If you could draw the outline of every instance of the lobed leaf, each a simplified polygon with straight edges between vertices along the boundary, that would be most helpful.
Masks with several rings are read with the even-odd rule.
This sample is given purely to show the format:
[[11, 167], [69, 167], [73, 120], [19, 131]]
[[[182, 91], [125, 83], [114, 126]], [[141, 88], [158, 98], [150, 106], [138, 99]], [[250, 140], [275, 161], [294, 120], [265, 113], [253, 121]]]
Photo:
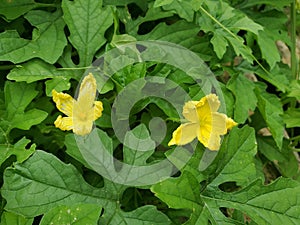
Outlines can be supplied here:
[[203, 31], [213, 33], [213, 38], [210, 40], [219, 59], [221, 59], [227, 50], [226, 48], [230, 45], [234, 50], [237, 55], [240, 55], [248, 61], [252, 63], [253, 59], [252, 52], [250, 48], [244, 44], [244, 40], [239, 36], [235, 35], [237, 31], [242, 30], [248, 31], [256, 34], [264, 28], [247, 17], [244, 13], [233, 8], [228, 4], [224, 2], [220, 1], [205, 1], [204, 5], [208, 6], [206, 11], [203, 7], [200, 8], [201, 14], [198, 19], [197, 22]]
[[258, 224], [267, 224], [271, 223], [275, 225], [286, 224], [294, 225], [300, 223], [300, 217], [297, 212], [300, 208], [298, 203], [300, 199], [299, 195], [300, 189], [298, 183], [292, 180], [283, 178], [280, 178], [271, 184], [266, 186], [262, 185], [260, 180], [254, 182], [245, 188], [237, 192], [233, 193], [224, 192], [217, 189], [206, 189], [201, 196], [207, 207], [214, 221], [220, 221], [213, 224], [222, 224], [221, 221], [224, 220], [224, 215], [220, 215], [220, 207], [225, 207], [240, 210], [243, 212]]
[[[219, 210], [219, 208], [213, 212], [211, 211], [213, 207], [206, 205], [205, 198], [207, 196], [201, 194], [201, 192], [212, 189], [225, 193], [219, 189], [220, 185], [230, 182], [235, 182], [237, 185], [245, 187], [253, 182], [257, 177], [256, 166], [254, 160], [254, 156], [256, 153], [256, 148], [254, 130], [248, 126], [241, 129], [235, 127], [225, 139], [217, 156], [213, 160], [210, 165], [205, 165], [205, 169], [202, 169], [203, 165], [208, 158], [204, 159], [205, 153], [204, 153], [200, 162], [198, 160], [198, 170], [196, 174], [194, 167], [197, 160], [193, 160], [200, 154], [196, 153], [189, 163], [193, 162], [193, 166], [189, 167], [189, 164], [184, 168], [183, 173], [179, 178], [172, 178], [152, 186], [151, 189], [158, 197], [169, 205], [169, 207], [176, 209], [180, 209], [184, 208], [191, 209], [191, 216], [187, 224], [207, 224], [209, 219], [214, 224], [228, 224], [232, 223], [231, 219], [226, 218]], [[209, 156], [209, 149], [208, 151], [207, 155]], [[198, 184], [200, 180], [201, 185]], [[202, 149], [196, 149], [200, 151]]]
[[104, 188], [100, 189], [95, 188], [87, 184], [73, 165], [67, 165], [62, 162], [51, 154], [38, 150], [34, 155], [22, 164], [16, 164], [14, 168], [7, 168], [4, 174], [4, 184], [1, 190], [3, 197], [9, 200], [5, 207], [6, 209], [28, 217], [33, 217], [47, 212], [51, 209], [60, 205], [71, 205], [83, 202], [87, 203], [96, 204], [103, 207], [111, 207], [115, 204], [116, 196]]
[[35, 28], [32, 34], [32, 40], [21, 38], [18, 33], [14, 30], [10, 30], [0, 33], [0, 60], [5, 61], [10, 61], [14, 63], [18, 63], [26, 61], [33, 58], [40, 58], [49, 63], [55, 63], [61, 55], [65, 46], [66, 46], [67, 42], [64, 32], [64, 28], [65, 24], [61, 16], [61, 11], [58, 10], [53, 13], [48, 12], [39, 10], [32, 10], [25, 15], [25, 17]]
[[0, 165], [7, 159], [8, 159], [10, 156], [15, 155], [17, 159], [17, 162], [21, 163], [31, 156], [35, 151], [36, 145], [34, 144], [32, 144], [28, 149], [27, 146], [30, 142], [30, 140], [24, 137], [18, 141], [13, 145], [9, 144], [0, 144]]
[[70, 31], [69, 39], [72, 44], [77, 50], [79, 55], [80, 61], [80, 66], [89, 66], [92, 62], [94, 55], [98, 50], [102, 46], [106, 43], [106, 39], [104, 36], [105, 31], [112, 25], [113, 20], [112, 7], [102, 7], [102, 1], [82, 0], [77, 1], [63, 0], [62, 3], [62, 7], [64, 14], [64, 19]]
[[[269, 185], [265, 186], [258, 180], [250, 184], [245, 188], [233, 193], [221, 191], [218, 187], [207, 186], [201, 194], [198, 188], [185, 188], [188, 187], [197, 187], [197, 183], [195, 178], [189, 173], [184, 173], [178, 178], [172, 178], [159, 184], [152, 186], [151, 190], [161, 199], [169, 205], [169, 207], [178, 209], [183, 208], [187, 208], [192, 209], [192, 214], [189, 221], [185, 224], [212, 224], [216, 225], [221, 224], [244, 224], [236, 219], [226, 217], [220, 210], [222, 207], [231, 208], [231, 210], [240, 210], [253, 220], [256, 224], [267, 224], [271, 223], [275, 225], [284, 223], [294, 225], [299, 223], [300, 217], [298, 213], [299, 207], [298, 203], [300, 199], [299, 195], [300, 189], [298, 183], [289, 179], [281, 178]], [[196, 182], [191, 184], [191, 182]]]
[[41, 122], [46, 118], [48, 114], [44, 111], [37, 109], [32, 109], [28, 111], [24, 111], [27, 107], [32, 101], [38, 93], [35, 89], [35, 84], [26, 85], [25, 83], [15, 83], [7, 81], [5, 85], [5, 96], [6, 114], [4, 118], [9, 124], [9, 131], [13, 128], [17, 128], [27, 130], [33, 125], [39, 124]]

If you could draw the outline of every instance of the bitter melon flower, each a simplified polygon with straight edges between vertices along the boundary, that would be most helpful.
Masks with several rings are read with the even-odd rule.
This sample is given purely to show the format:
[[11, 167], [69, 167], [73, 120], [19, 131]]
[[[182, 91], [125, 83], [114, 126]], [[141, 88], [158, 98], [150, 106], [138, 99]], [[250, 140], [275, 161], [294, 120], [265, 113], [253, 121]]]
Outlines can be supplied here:
[[213, 94], [209, 94], [198, 101], [189, 101], [184, 105], [183, 110], [183, 115], [187, 122], [180, 125], [173, 133], [172, 138], [168, 144], [169, 146], [174, 145], [183, 145], [187, 144], [191, 142], [196, 138], [206, 147], [211, 150], [217, 151], [220, 147], [221, 143], [221, 135], [225, 135], [228, 131], [228, 130], [237, 125], [237, 123], [226, 115], [222, 113], [217, 112], [220, 106], [220, 102], [217, 95]]
[[86, 135], [90, 133], [92, 129], [93, 125], [93, 121], [101, 117], [103, 109], [103, 105], [101, 101], [95, 101], [96, 93], [96, 87], [97, 89], [96, 81], [92, 73], [89, 73], [83, 80], [81, 84], [78, 96], [76, 100], [68, 94], [64, 93], [59, 93], [55, 90], [52, 90], [53, 101], [56, 103], [56, 107], [68, 117], [58, 116], [54, 123], [56, 127], [64, 131], [68, 130], [72, 130], [75, 134], [82, 135]]

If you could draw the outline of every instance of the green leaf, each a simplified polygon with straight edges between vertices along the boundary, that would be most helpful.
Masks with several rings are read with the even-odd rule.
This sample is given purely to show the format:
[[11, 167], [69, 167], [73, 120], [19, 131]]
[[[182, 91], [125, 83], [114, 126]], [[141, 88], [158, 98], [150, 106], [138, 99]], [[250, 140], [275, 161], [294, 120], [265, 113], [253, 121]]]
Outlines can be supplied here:
[[[144, 224], [170, 224], [170, 220], [153, 206], [145, 206], [137, 209], [131, 212], [124, 212], [119, 208], [120, 196], [124, 189], [123, 186], [105, 180], [103, 188], [96, 188], [86, 183], [80, 174], [73, 165], [63, 163], [51, 154], [37, 150], [33, 156], [23, 163], [6, 169], [4, 175], [4, 184], [1, 190], [3, 197], [8, 200], [5, 209], [25, 216], [32, 217], [45, 213], [47, 213], [45, 217], [45, 224], [50, 224], [46, 221], [60, 219], [57, 215], [57, 211], [67, 211], [64, 215], [68, 213], [68, 209], [71, 209], [70, 215], [66, 218], [74, 217], [71, 212], [78, 207], [73, 206], [83, 203], [86, 204], [93, 204], [94, 208], [100, 206], [93, 212], [97, 214], [102, 206], [104, 209], [104, 214], [100, 219], [100, 224], [138, 224], [138, 221], [144, 221]], [[88, 206], [89, 210], [85, 207], [78, 217], [85, 215], [84, 212], [91, 211]], [[62, 208], [56, 209], [61, 206]], [[83, 220], [88, 218], [84, 217]]]
[[293, 80], [290, 85], [290, 87], [288, 91], [288, 95], [286, 96], [290, 97], [294, 97], [298, 100], [300, 100], [300, 81], [298, 80]]
[[4, 174], [4, 184], [1, 191], [4, 198], [8, 200], [7, 205], [5, 207], [7, 210], [12, 211], [25, 216], [32, 217], [48, 212], [51, 209], [60, 205], [73, 205], [81, 202], [95, 204], [110, 207], [115, 204], [116, 196], [109, 192], [105, 188], [99, 189], [95, 188], [87, 184], [74, 166], [64, 164], [52, 155], [43, 151], [36, 151], [35, 154], [22, 164], [16, 164], [14, 168], [7, 168]]
[[13, 145], [9, 144], [0, 144], [0, 165], [7, 159], [11, 156], [14, 155], [16, 156], [17, 160], [17, 162], [21, 163], [31, 156], [35, 151], [36, 146], [37, 145], [33, 144], [28, 148], [26, 148], [31, 141], [24, 137], [21, 139]]
[[111, 7], [102, 8], [102, 1], [82, 0], [76, 1], [62, 0], [62, 10], [63, 8], [65, 22], [66, 22], [70, 31], [69, 39], [72, 44], [77, 50], [79, 55], [80, 61], [80, 66], [89, 66], [92, 62], [94, 55], [98, 50], [102, 46], [106, 43], [106, 39], [104, 36], [105, 31], [112, 25], [113, 21], [113, 12]]
[[142, 0], [103, 0], [103, 5], [110, 5], [121, 6], [125, 6], [131, 3], [134, 3], [138, 5], [141, 9], [146, 10], [148, 5], [146, 1]]
[[245, 2], [245, 4], [242, 4], [242, 7], [249, 7], [260, 4], [266, 4], [271, 5], [276, 7], [281, 8], [285, 6], [289, 6], [293, 1], [294, 0], [253, 0]]
[[56, 207], [52, 209], [44, 215], [40, 223], [40, 225], [58, 224], [62, 225], [81, 224], [97, 224], [102, 208], [96, 205], [92, 204], [76, 204], [74, 205], [64, 206], [64, 205]]
[[7, 76], [8, 79], [17, 81], [18, 82], [24, 81], [28, 83], [32, 83], [33, 82], [50, 78], [62, 77], [65, 79], [72, 76], [76, 72], [72, 71], [62, 70], [58, 70], [56, 67], [41, 60], [37, 59], [33, 59], [16, 67], [11, 70]]
[[113, 225], [116, 224], [124, 224], [137, 225], [141, 224], [146, 225], [154, 225], [152, 224], [159, 225], [167, 225], [172, 224], [169, 218], [165, 215], [159, 211], [157, 210], [155, 206], [148, 205], [146, 206], [140, 207], [133, 211], [127, 212], [123, 212], [123, 211], [117, 216], [113, 217], [109, 224]]
[[[225, 220], [224, 216], [219, 211], [220, 207], [225, 207], [237, 209], [245, 213], [258, 224], [268, 224], [271, 220], [273, 225], [281, 225], [283, 220], [285, 224], [298, 224], [300, 221], [300, 217], [298, 213], [299, 207], [297, 203], [300, 199], [299, 197], [300, 189], [298, 183], [289, 179], [282, 178], [267, 186], [263, 186], [260, 180], [254, 182], [247, 187], [235, 193], [228, 193], [215, 189], [206, 190], [203, 194], [202, 198], [208, 208], [207, 212], [211, 213], [211, 217], [215, 220]], [[277, 204], [279, 198], [281, 204]]]
[[1, 225], [32, 225], [34, 219], [32, 218], [26, 218], [20, 215], [19, 215], [9, 212], [4, 211], [1, 217]]
[[272, 161], [279, 170], [283, 176], [289, 177], [291, 178], [297, 174], [298, 170], [298, 161], [294, 153], [290, 147], [289, 149], [289, 141], [285, 139], [284, 139], [282, 148], [278, 148], [273, 138], [272, 137], [262, 136], [258, 136], [257, 138], [258, 148], [259, 152], [260, 152], [266, 156], [270, 161]]
[[222, 94], [223, 92], [226, 108], [226, 112], [225, 112], [228, 117], [233, 118], [234, 114], [235, 100], [233, 95], [232, 92], [229, 91], [223, 83], [219, 83], [220, 86], [222, 90]]
[[11, 20], [15, 19], [22, 15], [23, 15], [32, 9], [36, 8], [39, 5], [33, 0], [16, 0], [12, 1], [1, 1], [0, 15], [3, 15], [7, 18], [5, 19]]
[[265, 89], [266, 89], [266, 85], [263, 83], [256, 82], [255, 93], [258, 100], [258, 108], [260, 112], [268, 126], [278, 147], [281, 148], [282, 146], [283, 137], [284, 133], [284, 125], [282, 117], [283, 111], [282, 106], [280, 101], [275, 95], [267, 93]]
[[153, 6], [154, 8], [166, 5], [170, 4], [175, 0], [155, 0], [155, 2]]
[[114, 34], [113, 36], [110, 44], [114, 47], [118, 47], [124, 44], [130, 43], [132, 42], [136, 42], [136, 38], [132, 36], [127, 34], [123, 34], [119, 35], [118, 34]]
[[242, 74], [234, 74], [230, 79], [227, 84], [226, 87], [234, 94], [235, 100], [234, 116], [234, 120], [239, 123], [244, 123], [245, 121], [248, 117], [249, 110], [255, 111], [254, 110], [256, 107], [257, 102], [257, 98], [254, 92], [254, 83], [252, 82], [248, 79]]
[[[85, 166], [88, 168], [91, 168], [91, 166], [82, 155], [79, 148], [78, 149], [78, 144], [75, 139], [74, 134], [67, 134], [65, 138], [65, 144], [67, 148], [67, 154], [74, 158], [80, 162]], [[97, 135], [101, 138], [101, 142], [107, 151], [109, 151], [112, 155], [113, 149], [113, 144], [111, 138], [103, 131], [99, 129], [97, 129]]]
[[207, 10], [201, 7], [201, 15], [198, 19], [197, 22], [203, 31], [213, 33], [213, 38], [210, 40], [218, 57], [218, 58], [222, 58], [224, 54], [227, 50], [227, 46], [231, 45], [237, 55], [243, 55], [241, 56], [250, 62], [254, 61], [253, 60], [252, 52], [249, 47], [244, 44], [244, 40], [236, 34], [238, 31], [243, 30], [256, 34], [264, 28], [249, 18], [243, 13], [233, 8], [228, 4], [222, 1], [205, 1], [205, 5], [207, 6]]
[[280, 61], [281, 58], [278, 49], [275, 42], [279, 40], [283, 41], [289, 45], [290, 43], [290, 39], [288, 35], [287, 29], [285, 25], [288, 19], [286, 15], [282, 12], [280, 12], [273, 10], [254, 15], [255, 21], [264, 26], [264, 30], [260, 30], [256, 36], [257, 42], [260, 48], [263, 57], [267, 62], [270, 66], [271, 69], [273, 69], [276, 63]]
[[[124, 141], [123, 154], [124, 162], [129, 164], [132, 165], [142, 166], [147, 164], [146, 161], [154, 152], [155, 147], [155, 142], [151, 139], [148, 131], [145, 125], [143, 124], [142, 124], [133, 129], [133, 130], [126, 133]], [[131, 144], [135, 142], [135, 145]], [[130, 148], [126, 146], [131, 146], [131, 148]]]
[[4, 118], [6, 120], [10, 123], [9, 129], [16, 128], [27, 130], [33, 125], [39, 124], [41, 122], [47, 117], [48, 113], [41, 110], [35, 109], [30, 110], [25, 112], [25, 110], [30, 103], [36, 96], [38, 92], [35, 89], [35, 84], [28, 85], [24, 83], [15, 83], [7, 81], [5, 85], [5, 103], [7, 112]]
[[162, 23], [158, 24], [152, 31], [144, 35], [138, 35], [137, 38], [139, 40], [157, 40], [166, 41], [178, 44], [183, 46], [197, 53], [203, 60], [208, 61], [213, 53], [211, 48], [209, 46], [209, 40], [205, 37], [199, 37], [198, 35], [199, 29], [193, 23], [189, 23], [183, 20], [179, 20], [179, 21], [173, 24], [169, 25]]
[[[239, 186], [245, 187], [253, 182], [258, 177], [254, 160], [256, 152], [255, 136], [254, 131], [252, 128], [246, 126], [241, 129], [234, 128], [230, 131], [229, 135], [225, 137], [220, 150], [217, 155], [208, 150], [202, 154], [197, 151], [204, 151], [200, 148], [196, 148], [193, 157], [183, 169], [183, 174], [178, 178], [171, 178], [158, 184], [155, 184], [151, 189], [157, 196], [172, 208], [179, 209], [185, 208], [190, 209], [192, 213], [190, 219], [187, 224], [207, 224], [207, 220], [211, 217], [209, 214], [210, 208], [207, 209], [199, 193], [201, 188], [202, 191], [213, 187], [217, 188], [221, 185], [230, 182], [234, 182]], [[220, 219], [220, 224], [226, 224], [227, 219], [224, 218]], [[199, 185], [200, 181], [205, 186]], [[208, 158], [212, 156], [212, 160]], [[202, 157], [199, 161], [199, 156]], [[221, 212], [220, 215], [224, 216]], [[181, 158], [175, 159], [180, 160]]]
[[203, 210], [203, 204], [201, 200], [200, 193], [200, 187], [196, 178], [192, 174], [188, 172], [184, 172], [179, 178], [171, 178], [167, 180], [160, 183], [156, 184], [151, 187], [151, 191], [159, 198], [167, 204], [170, 208], [179, 209], [185, 208], [189, 209], [193, 212], [191, 216], [190, 221], [197, 221], [197, 215], [201, 215], [201, 210]]
[[298, 109], [289, 108], [288, 110], [284, 112], [283, 119], [286, 124], [286, 127], [289, 128], [296, 127], [300, 127], [300, 109], [296, 108]]
[[[154, 185], [151, 189], [158, 197], [169, 205], [169, 207], [178, 209], [183, 208], [187, 208], [192, 209], [192, 214], [189, 221], [185, 224], [223, 224], [243, 224], [233, 218], [227, 217], [221, 212], [220, 208], [225, 207], [241, 211], [258, 224], [268, 224], [271, 220], [274, 225], [281, 225], [283, 220], [285, 224], [298, 224], [300, 220], [298, 212], [299, 208], [298, 202], [300, 199], [299, 195], [300, 189], [298, 182], [282, 178], [267, 186], [262, 185], [260, 180], [254, 182], [243, 189], [234, 193], [221, 191], [218, 187], [213, 187], [207, 186], [201, 194], [199, 188], [186, 188], [189, 187], [197, 187], [196, 179], [189, 173], [184, 173], [178, 178], [172, 178], [161, 183]], [[280, 204], [277, 203], [280, 198]]]
[[46, 88], [46, 95], [48, 96], [52, 96], [52, 90], [54, 90], [54, 88], [57, 92], [61, 92], [65, 90], [69, 90], [71, 86], [70, 79], [72, 77], [58, 76], [52, 79], [45, 82]]
[[139, 64], [131, 65], [127, 66], [120, 71], [116, 72], [113, 76], [114, 81], [115, 81], [124, 88], [126, 86], [133, 81], [146, 76], [146, 64], [144, 63], [137, 63]]
[[71, 86], [70, 81], [71, 77], [76, 79], [79, 78], [79, 73], [75, 71], [71, 70], [58, 70], [56, 67], [38, 59], [34, 59], [27, 62], [12, 69], [7, 76], [8, 79], [18, 81], [18, 82], [23, 81], [30, 83], [37, 81], [51, 78], [52, 79], [45, 82], [46, 86], [46, 95], [51, 97], [53, 88], [58, 92], [64, 91], [65, 90], [69, 90], [70, 86]]
[[133, 20], [130, 15], [130, 14], [127, 9], [117, 9], [119, 10], [119, 14], [120, 20], [124, 23], [126, 31], [128, 34], [134, 36], [132, 37], [136, 37], [138, 32], [139, 26], [146, 22], [158, 20], [164, 18], [170, 17], [174, 14], [171, 12], [165, 11], [160, 8], [153, 8], [151, 2], [148, 6], [148, 9], [144, 17], [140, 16], [137, 19]]
[[97, 120], [95, 122], [96, 125], [103, 128], [110, 128], [112, 127], [111, 116], [111, 106], [108, 100], [106, 99], [101, 99], [102, 103], [103, 103], [103, 107], [102, 116]]
[[217, 186], [223, 183], [228, 182], [236, 182], [240, 186], [244, 186], [250, 183], [257, 178], [257, 174], [254, 161], [254, 156], [257, 152], [255, 140], [254, 129], [246, 126], [241, 129], [235, 128], [230, 131], [229, 135], [224, 138], [221, 148], [218, 154], [212, 163], [207, 168], [203, 173], [200, 173], [200, 177], [204, 175], [204, 177], [199, 180], [206, 179], [205, 176], [209, 178], [210, 186]]
[[277, 65], [275, 65], [275, 67], [271, 70], [268, 72], [265, 71], [259, 67], [254, 70], [254, 72], [252, 68], [252, 72], [253, 72], [263, 79], [269, 82], [283, 92], [286, 92], [289, 88], [289, 79], [288, 74], [290, 74], [290, 70], [288, 69], [281, 68]]
[[228, 45], [228, 43], [225, 37], [226, 36], [224, 32], [223, 31], [221, 32], [216, 31], [210, 41], [214, 48], [214, 52], [216, 53], [217, 57], [221, 59], [225, 53]]
[[168, 4], [164, 4], [163, 9], [167, 11], [175, 11], [179, 16], [180, 17], [184, 19], [189, 22], [192, 22], [194, 18], [194, 12], [193, 7], [191, 3], [191, 0], [182, 1], [180, 0], [173, 0], [172, 2]]
[[260, 31], [258, 35], [257, 36], [257, 40], [260, 47], [262, 53], [262, 57], [267, 61], [271, 68], [273, 68], [277, 62], [279, 62], [281, 58], [275, 43], [275, 41], [273, 38], [273, 36], [271, 36], [264, 30], [265, 31]]
[[26, 61], [33, 58], [40, 58], [47, 62], [51, 64], [55, 63], [61, 55], [65, 46], [66, 46], [67, 42], [64, 32], [64, 28], [65, 24], [61, 16], [61, 12], [62, 11], [58, 10], [53, 13], [37, 10], [32, 10], [25, 15], [25, 17], [35, 28], [32, 34], [32, 40], [26, 39], [20, 37], [17, 31], [13, 30], [9, 30], [2, 33], [0, 33], [0, 61], [10, 61], [14, 63], [18, 63]]

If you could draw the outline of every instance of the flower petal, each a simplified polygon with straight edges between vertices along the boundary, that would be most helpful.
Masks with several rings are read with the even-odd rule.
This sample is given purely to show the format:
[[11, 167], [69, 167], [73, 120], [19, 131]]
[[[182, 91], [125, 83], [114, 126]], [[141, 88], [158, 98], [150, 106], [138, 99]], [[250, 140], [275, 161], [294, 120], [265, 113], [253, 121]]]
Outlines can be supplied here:
[[197, 130], [199, 129], [199, 125], [195, 123], [187, 123], [179, 126], [173, 133], [172, 138], [168, 144], [169, 146], [172, 145], [184, 145], [189, 143], [194, 140], [197, 136]]
[[183, 108], [183, 112], [182, 113], [185, 118], [189, 121], [194, 123], [198, 123], [199, 120], [197, 112], [196, 107], [199, 102], [200, 101], [190, 101], [186, 102]]
[[73, 118], [71, 117], [62, 117], [60, 114], [55, 121], [54, 124], [56, 125], [54, 126], [64, 131], [68, 130], [72, 130], [73, 128]]
[[226, 122], [227, 116], [224, 114], [216, 112], [212, 112], [212, 115], [211, 120], [202, 121], [205, 123], [200, 124], [200, 130], [198, 134], [198, 139], [203, 145], [211, 150], [218, 150], [220, 147], [220, 143], [221, 139], [220, 136], [225, 134], [227, 133]]
[[213, 151], [218, 151], [220, 149], [221, 141], [221, 137], [219, 135], [215, 134], [211, 134], [211, 136], [208, 143], [207, 148]]
[[62, 112], [66, 115], [72, 118], [73, 112], [74, 99], [69, 95], [64, 93], [59, 93], [55, 91], [57, 90], [52, 90], [53, 101], [56, 103], [56, 107]]
[[206, 147], [207, 147], [210, 139], [211, 135], [212, 128], [211, 123], [209, 124], [205, 124], [205, 126], [200, 126], [200, 130], [199, 128], [197, 135], [199, 141]]
[[88, 109], [93, 107], [95, 98], [96, 96], [96, 90], [97, 88], [96, 81], [92, 73], [89, 73], [83, 80], [81, 84], [77, 100], [78, 104], [79, 105], [84, 108]]
[[77, 121], [74, 117], [74, 123], [73, 132], [78, 135], [86, 135], [90, 133], [92, 129], [93, 125], [93, 121], [91, 120], [84, 121], [78, 120]]
[[222, 113], [221, 113], [216, 112], [212, 113], [212, 133], [220, 135], [223, 135], [227, 133], [226, 121], [227, 117], [226, 115]]
[[220, 146], [220, 142], [221, 140], [220, 135], [211, 132], [212, 127], [208, 127], [208, 126], [204, 128], [200, 128], [200, 131], [198, 135], [198, 139], [203, 145], [211, 150], [219, 150]]
[[204, 97], [198, 102], [197, 107], [198, 117], [199, 115], [200, 120], [206, 118], [206, 117], [211, 115], [212, 112], [217, 112], [220, 106], [220, 102], [217, 95], [213, 94], [210, 94]]
[[226, 126], [227, 130], [229, 130], [233, 127], [239, 124], [234, 121], [234, 120], [230, 118], [226, 118]]
[[94, 120], [96, 120], [100, 117], [101, 117], [103, 109], [103, 105], [101, 101], [95, 101], [94, 104]]

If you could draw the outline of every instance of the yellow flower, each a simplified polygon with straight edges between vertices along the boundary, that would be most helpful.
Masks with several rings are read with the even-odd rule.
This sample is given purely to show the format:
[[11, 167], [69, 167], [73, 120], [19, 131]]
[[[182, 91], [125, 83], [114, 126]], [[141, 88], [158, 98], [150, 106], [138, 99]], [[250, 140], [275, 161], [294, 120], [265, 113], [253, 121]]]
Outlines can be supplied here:
[[60, 114], [54, 123], [56, 127], [62, 130], [73, 130], [74, 133], [80, 135], [85, 135], [90, 133], [92, 129], [93, 122], [101, 116], [103, 110], [103, 106], [101, 101], [94, 101], [96, 96], [96, 87], [97, 89], [96, 81], [93, 75], [90, 72], [83, 80], [81, 84], [77, 100], [73, 99], [70, 95], [63, 93], [59, 93], [55, 91], [57, 90], [52, 90], [53, 101], [56, 103], [56, 107], [68, 117], [62, 117]]
[[203, 145], [211, 150], [219, 150], [220, 146], [221, 139], [220, 135], [226, 135], [227, 131], [238, 124], [230, 118], [228, 118], [225, 114], [217, 112], [220, 106], [220, 102], [218, 98], [215, 94], [209, 94], [201, 99], [200, 101], [190, 101], [185, 104], [183, 108], [183, 115], [188, 122], [181, 125], [173, 132], [173, 136], [168, 145], [184, 145], [191, 142], [197, 137], [198, 139]]

